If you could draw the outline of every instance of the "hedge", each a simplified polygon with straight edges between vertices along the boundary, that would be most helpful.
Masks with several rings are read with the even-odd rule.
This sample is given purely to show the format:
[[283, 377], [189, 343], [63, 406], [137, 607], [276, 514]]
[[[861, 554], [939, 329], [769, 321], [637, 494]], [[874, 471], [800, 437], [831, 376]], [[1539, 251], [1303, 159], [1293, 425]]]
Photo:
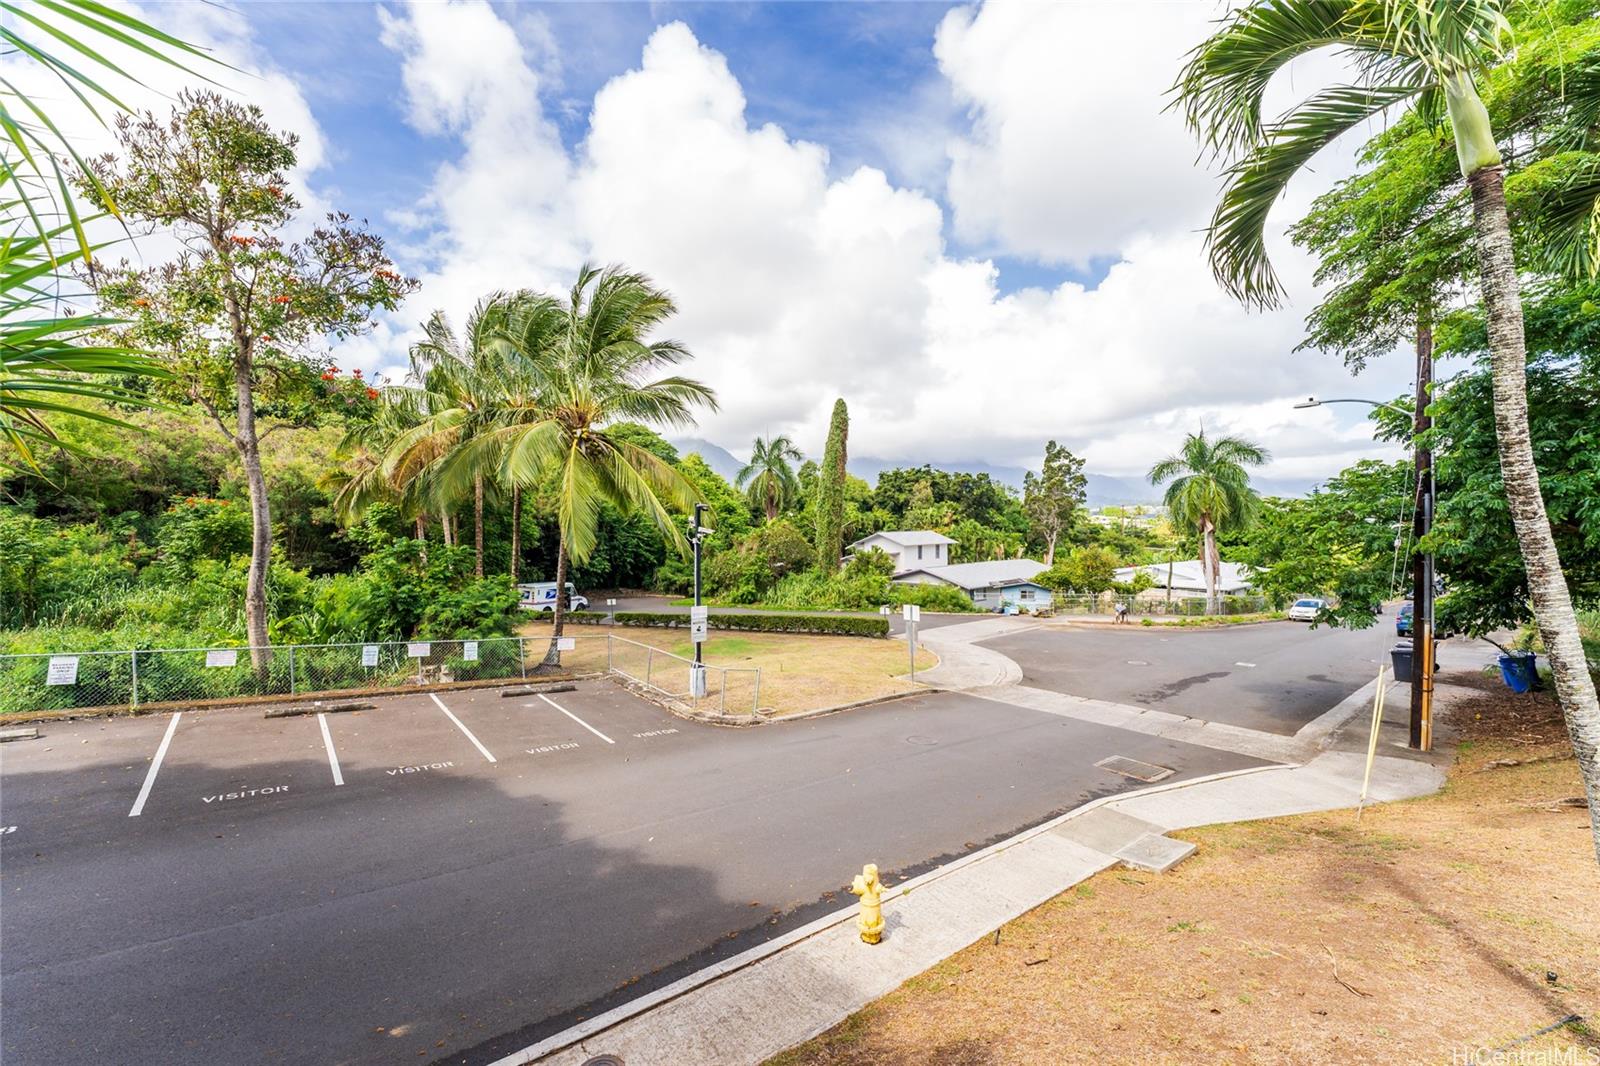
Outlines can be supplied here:
[[[779, 632], [885, 638], [889, 633], [889, 621], [883, 616], [864, 617], [811, 614], [774, 614], [714, 613], [708, 615], [710, 627], [714, 629], [759, 632]], [[689, 613], [647, 612], [620, 611], [614, 614], [618, 626], [684, 628], [689, 626]], [[604, 624], [609, 617], [605, 612], [583, 611], [567, 613], [564, 620], [577, 624]], [[536, 621], [549, 621], [550, 615], [544, 612]]]

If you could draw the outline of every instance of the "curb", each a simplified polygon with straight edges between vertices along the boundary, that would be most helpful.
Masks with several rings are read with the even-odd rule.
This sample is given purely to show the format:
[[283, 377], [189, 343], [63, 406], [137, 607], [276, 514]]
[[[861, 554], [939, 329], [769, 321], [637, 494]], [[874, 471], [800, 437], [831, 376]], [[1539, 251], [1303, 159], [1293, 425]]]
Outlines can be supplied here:
[[[740, 971], [855, 918], [859, 908], [853, 904], [763, 944], [712, 965], [494, 1061], [490, 1066], [525, 1066], [569, 1048], [724, 977]], [[971, 854], [968, 854], [886, 890], [881, 899], [885, 904], [1050, 831], [1071, 820], [1115, 802], [1231, 778], [1290, 767], [1295, 764], [1268, 763], [1261, 766], [1217, 773], [1101, 797]]]

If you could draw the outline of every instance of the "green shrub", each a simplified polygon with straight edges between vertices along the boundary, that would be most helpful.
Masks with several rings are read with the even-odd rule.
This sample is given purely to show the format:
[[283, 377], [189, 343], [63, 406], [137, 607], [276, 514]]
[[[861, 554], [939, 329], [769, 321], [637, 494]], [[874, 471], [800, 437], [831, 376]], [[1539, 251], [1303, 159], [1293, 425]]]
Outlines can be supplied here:
[[892, 585], [889, 590], [891, 605], [914, 604], [931, 611], [955, 613], [977, 612], [979, 609], [965, 592], [960, 589], [947, 585], [904, 584]]
[[[711, 629], [753, 632], [780, 632], [871, 637], [888, 637], [889, 625], [887, 618], [880, 616], [865, 617], [818, 614], [738, 614], [713, 612], [708, 616]], [[687, 628], [689, 621], [688, 613], [648, 612], [616, 612], [616, 625], [623, 626], [669, 628]], [[580, 624], [604, 624], [608, 616], [604, 612], [571, 612], [564, 617], [569, 622]], [[533, 621], [549, 623], [551, 617], [547, 614], [542, 614]]]

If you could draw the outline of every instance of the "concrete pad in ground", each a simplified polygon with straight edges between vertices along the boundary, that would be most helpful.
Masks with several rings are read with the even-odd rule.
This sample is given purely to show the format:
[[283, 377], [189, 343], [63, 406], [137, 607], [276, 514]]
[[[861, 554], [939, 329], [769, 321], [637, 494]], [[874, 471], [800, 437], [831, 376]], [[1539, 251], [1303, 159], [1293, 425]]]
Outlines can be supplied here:
[[1170, 838], [1153, 833], [1145, 833], [1131, 843], [1117, 850], [1114, 855], [1130, 867], [1156, 873], [1165, 873], [1197, 850], [1196, 844]]

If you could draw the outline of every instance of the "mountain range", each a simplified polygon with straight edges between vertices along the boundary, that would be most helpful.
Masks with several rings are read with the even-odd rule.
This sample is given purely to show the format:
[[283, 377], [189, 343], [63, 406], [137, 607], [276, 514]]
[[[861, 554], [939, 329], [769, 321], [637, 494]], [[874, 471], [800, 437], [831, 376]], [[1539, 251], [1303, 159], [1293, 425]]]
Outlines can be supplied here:
[[[1087, 472], [1086, 501], [1088, 507], [1160, 503], [1161, 490], [1139, 477], [1107, 475]], [[668, 440], [681, 454], [698, 453], [712, 469], [732, 483], [744, 463], [723, 447], [702, 438], [681, 438]], [[941, 469], [967, 473], [988, 473], [993, 479], [1021, 491], [1025, 468], [990, 464], [980, 460], [963, 460], [931, 464]], [[1316, 482], [1310, 479], [1252, 478], [1253, 486], [1264, 495], [1299, 496], [1307, 494]], [[849, 473], [872, 484], [883, 470], [918, 465], [906, 461], [852, 456], [848, 462]]]

